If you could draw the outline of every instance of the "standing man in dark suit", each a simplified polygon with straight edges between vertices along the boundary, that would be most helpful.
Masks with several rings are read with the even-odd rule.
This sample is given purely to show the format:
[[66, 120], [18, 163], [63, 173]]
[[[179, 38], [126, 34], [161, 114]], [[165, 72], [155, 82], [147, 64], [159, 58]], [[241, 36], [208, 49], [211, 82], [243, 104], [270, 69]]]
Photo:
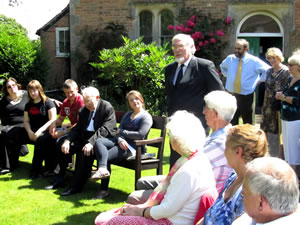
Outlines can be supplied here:
[[62, 186], [64, 181], [64, 177], [68, 161], [68, 154], [77, 154], [76, 160], [75, 173], [71, 186], [60, 194], [64, 196], [70, 195], [81, 191], [90, 174], [94, 158], [93, 151], [93, 147], [97, 138], [104, 137], [113, 137], [116, 133], [117, 130], [116, 125], [115, 111], [110, 103], [101, 99], [99, 92], [95, 87], [88, 87], [82, 90], [82, 93], [85, 105], [80, 111], [79, 115], [79, 119], [75, 127], [74, 127], [63, 141], [63, 143], [59, 142], [58, 144], [61, 150], [60, 158], [59, 159], [60, 171], [55, 180], [52, 186], [46, 187], [46, 189], [54, 189]]
[[[213, 62], [205, 59], [195, 57], [194, 54], [196, 50], [195, 48], [194, 41], [190, 35], [182, 34], [176, 34], [172, 40], [172, 46], [174, 51], [175, 61], [167, 66], [165, 70], [165, 81], [167, 93], [167, 105], [168, 117], [178, 110], [186, 110], [196, 115], [201, 121], [203, 126], [207, 131], [207, 126], [205, 121], [205, 117], [202, 112], [205, 104], [204, 99], [205, 95], [214, 90], [224, 90], [224, 88], [217, 72]], [[170, 162], [170, 169], [176, 161], [181, 156], [176, 152], [171, 149]]]

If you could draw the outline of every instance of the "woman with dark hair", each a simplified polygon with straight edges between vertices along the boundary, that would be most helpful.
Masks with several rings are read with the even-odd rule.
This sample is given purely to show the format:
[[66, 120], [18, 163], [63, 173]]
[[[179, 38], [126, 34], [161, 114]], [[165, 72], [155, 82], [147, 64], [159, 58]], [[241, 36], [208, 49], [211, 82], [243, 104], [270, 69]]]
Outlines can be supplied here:
[[45, 176], [52, 175], [57, 163], [56, 158], [55, 138], [54, 140], [49, 133], [48, 129], [51, 124], [56, 118], [56, 108], [54, 102], [45, 95], [42, 87], [38, 80], [31, 80], [27, 86], [27, 90], [29, 95], [29, 100], [25, 107], [24, 116], [24, 125], [29, 139], [35, 146], [34, 154], [32, 162], [32, 166], [30, 174], [30, 178], [33, 179], [37, 178], [42, 172], [42, 163], [45, 159], [45, 172], [42, 174]]
[[[125, 114], [120, 123], [119, 130], [119, 136], [115, 138], [98, 138], [95, 144], [94, 149], [98, 163], [98, 169], [95, 174], [92, 175], [91, 179], [98, 179], [109, 178], [110, 174], [110, 163], [120, 161], [130, 156], [135, 155], [135, 150], [136, 146], [134, 140], [140, 139], [145, 139], [150, 130], [153, 122], [151, 116], [145, 109], [144, 103], [144, 99], [141, 93], [132, 89], [126, 96], [128, 104], [132, 111]], [[95, 198], [104, 198], [108, 196], [108, 191], [109, 179], [101, 180], [101, 189]], [[145, 145], [143, 153], [147, 152], [146, 151]]]
[[9, 172], [18, 167], [19, 154], [24, 154], [28, 153], [27, 145], [15, 145], [13, 148], [9, 143], [15, 143], [16, 139], [18, 135], [16, 135], [24, 126], [23, 122], [24, 114], [24, 109], [28, 99], [27, 91], [21, 90], [21, 85], [17, 83], [16, 79], [10, 77], [5, 81], [3, 86], [2, 91], [4, 95], [0, 102], [0, 118], [1, 122], [0, 129], [0, 174], [4, 174]]

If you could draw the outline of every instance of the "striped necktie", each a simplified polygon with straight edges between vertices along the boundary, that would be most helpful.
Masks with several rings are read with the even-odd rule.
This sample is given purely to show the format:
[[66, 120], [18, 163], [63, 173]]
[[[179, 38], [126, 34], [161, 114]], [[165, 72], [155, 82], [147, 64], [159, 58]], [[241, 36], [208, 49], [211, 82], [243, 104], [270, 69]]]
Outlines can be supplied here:
[[237, 71], [234, 83], [234, 92], [239, 94], [241, 90], [241, 85], [242, 69], [242, 61], [240, 58], [238, 65]]

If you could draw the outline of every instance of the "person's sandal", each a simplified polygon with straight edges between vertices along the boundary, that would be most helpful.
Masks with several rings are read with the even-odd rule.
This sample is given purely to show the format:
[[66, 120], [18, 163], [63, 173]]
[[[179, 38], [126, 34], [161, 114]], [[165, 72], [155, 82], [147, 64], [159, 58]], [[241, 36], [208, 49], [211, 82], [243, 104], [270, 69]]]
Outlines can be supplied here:
[[102, 167], [100, 168], [96, 171], [97, 172], [93, 174], [90, 179], [93, 180], [101, 179], [105, 179], [109, 177], [110, 176], [110, 172], [105, 168]]
[[104, 199], [108, 197], [109, 195], [108, 191], [102, 190], [100, 190], [93, 199], [94, 200], [100, 199]]

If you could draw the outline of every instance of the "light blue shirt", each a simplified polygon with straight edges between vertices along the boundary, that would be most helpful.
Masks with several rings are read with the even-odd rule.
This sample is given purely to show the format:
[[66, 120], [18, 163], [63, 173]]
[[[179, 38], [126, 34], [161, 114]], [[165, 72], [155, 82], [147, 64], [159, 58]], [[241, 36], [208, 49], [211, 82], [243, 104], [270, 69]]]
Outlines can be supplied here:
[[[265, 81], [266, 77], [266, 71], [271, 67], [256, 56], [246, 53], [242, 58], [242, 68], [241, 87], [241, 91], [237, 94], [247, 95], [253, 93], [255, 89], [258, 82], [261, 81]], [[226, 57], [223, 61], [220, 66], [222, 73], [226, 78], [226, 83], [225, 88], [230, 92], [234, 93], [234, 81], [236, 76], [239, 60], [240, 59], [233, 54]]]

